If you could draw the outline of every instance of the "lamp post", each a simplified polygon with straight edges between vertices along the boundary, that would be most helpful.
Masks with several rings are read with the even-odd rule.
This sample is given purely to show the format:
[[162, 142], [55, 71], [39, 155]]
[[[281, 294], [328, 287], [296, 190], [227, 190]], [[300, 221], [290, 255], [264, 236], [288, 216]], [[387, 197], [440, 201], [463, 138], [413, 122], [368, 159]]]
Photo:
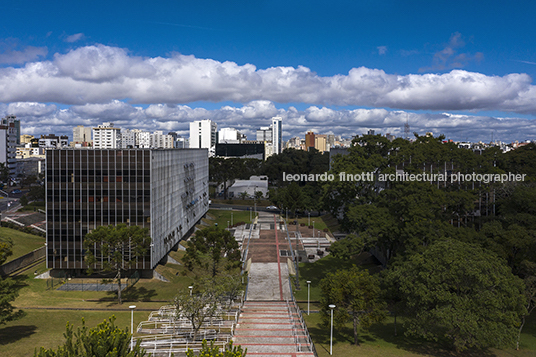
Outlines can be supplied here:
[[131, 344], [130, 349], [132, 352], [133, 348], [133, 333], [134, 335], [133, 326], [133, 312], [136, 307], [135, 305], [130, 305], [129, 307], [131, 310]]
[[330, 342], [330, 355], [332, 355], [332, 349], [333, 331], [333, 310], [336, 306], [332, 304], [330, 304], [329, 307], [331, 310], [331, 325]]
[[310, 287], [311, 281], [307, 281], [308, 287], [308, 299], [307, 304], [308, 308], [307, 311], [307, 315], [310, 315]]
[[189, 286], [188, 288], [190, 289], [190, 297], [192, 294], [193, 286]]

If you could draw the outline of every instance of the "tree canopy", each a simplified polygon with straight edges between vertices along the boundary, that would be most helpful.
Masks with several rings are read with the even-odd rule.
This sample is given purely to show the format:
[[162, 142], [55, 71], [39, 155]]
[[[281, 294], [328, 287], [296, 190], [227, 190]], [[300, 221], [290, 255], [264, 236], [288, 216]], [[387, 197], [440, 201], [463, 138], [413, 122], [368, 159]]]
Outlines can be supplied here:
[[235, 239], [230, 232], [219, 227], [211, 226], [197, 231], [188, 242], [188, 246], [182, 260], [187, 268], [191, 271], [197, 266], [211, 272], [212, 277], [216, 276], [220, 269], [220, 264], [225, 256], [228, 269], [237, 266], [240, 262], [240, 255], [239, 246]]
[[151, 240], [148, 234], [148, 229], [137, 226], [128, 226], [125, 224], [120, 224], [116, 226], [101, 226], [86, 235], [84, 239], [85, 259], [90, 275], [96, 269], [103, 272], [115, 272], [115, 279], [118, 284], [118, 300], [121, 304], [121, 273], [131, 269], [139, 258], [141, 258], [148, 252]]
[[434, 243], [423, 252], [412, 255], [404, 262], [391, 268], [387, 278], [392, 284], [396, 284], [405, 308], [406, 321], [405, 326], [407, 335], [448, 343], [458, 352], [472, 348], [483, 349], [489, 347], [497, 347], [514, 346], [521, 317], [527, 313], [525, 306], [524, 285], [520, 278], [513, 275], [509, 267], [496, 255], [477, 246], [455, 240], [444, 240]]
[[353, 321], [354, 344], [359, 345], [358, 334], [358, 327], [368, 327], [373, 323], [381, 321], [386, 316], [386, 307], [380, 296], [380, 289], [379, 282], [376, 277], [372, 276], [366, 271], [361, 271], [355, 267], [349, 270], [340, 270], [334, 273], [330, 273], [320, 281], [322, 314], [324, 324], [329, 324], [331, 310], [328, 305], [335, 304], [334, 315], [334, 328], [340, 328], [349, 321]]

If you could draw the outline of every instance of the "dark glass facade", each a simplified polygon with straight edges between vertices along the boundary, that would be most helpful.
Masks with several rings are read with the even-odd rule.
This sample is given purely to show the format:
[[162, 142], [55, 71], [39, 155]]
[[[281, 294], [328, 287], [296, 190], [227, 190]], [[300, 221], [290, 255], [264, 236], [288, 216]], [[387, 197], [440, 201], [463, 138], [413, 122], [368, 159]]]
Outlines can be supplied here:
[[[47, 237], [47, 267], [55, 269], [87, 269], [84, 261], [83, 238], [89, 231], [103, 225], [115, 225], [122, 223], [151, 228], [150, 216], [151, 196], [150, 186], [151, 178], [150, 161], [151, 150], [70, 150], [47, 150], [46, 155], [47, 164], [46, 173]], [[149, 253], [136, 263], [135, 269], [151, 269]]]

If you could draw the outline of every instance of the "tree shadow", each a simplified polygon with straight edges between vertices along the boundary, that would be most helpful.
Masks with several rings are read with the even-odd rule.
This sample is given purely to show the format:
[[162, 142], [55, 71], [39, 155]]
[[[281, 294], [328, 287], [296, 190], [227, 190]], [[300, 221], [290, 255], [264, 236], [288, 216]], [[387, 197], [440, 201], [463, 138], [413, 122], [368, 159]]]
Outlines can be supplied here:
[[122, 296], [125, 300], [132, 301], [151, 301], [151, 297], [152, 298], [158, 295], [154, 289], [147, 289], [144, 287], [139, 287], [133, 286], [123, 291]]
[[[122, 291], [121, 297], [123, 303], [128, 302], [134, 302], [145, 301], [143, 302], [151, 301], [151, 299], [158, 295], [154, 289], [147, 289], [144, 287], [139, 287], [132, 286]], [[99, 299], [98, 302], [101, 303], [108, 303], [107, 307], [108, 306], [112, 306], [118, 304], [117, 291], [108, 291], [105, 297]]]
[[11, 326], [0, 328], [0, 345], [5, 345], [13, 343], [21, 339], [26, 338], [34, 334], [37, 330], [37, 326], [33, 325], [18, 325], [14, 326]]
[[495, 357], [496, 354], [488, 350], [469, 350], [461, 352], [456, 352], [446, 343], [428, 341], [421, 339], [406, 337], [404, 334], [403, 329], [400, 323], [397, 324], [398, 335], [394, 336], [394, 323], [384, 323], [371, 326], [363, 337], [370, 341], [380, 339], [395, 345], [400, 349], [417, 354], [438, 357]]

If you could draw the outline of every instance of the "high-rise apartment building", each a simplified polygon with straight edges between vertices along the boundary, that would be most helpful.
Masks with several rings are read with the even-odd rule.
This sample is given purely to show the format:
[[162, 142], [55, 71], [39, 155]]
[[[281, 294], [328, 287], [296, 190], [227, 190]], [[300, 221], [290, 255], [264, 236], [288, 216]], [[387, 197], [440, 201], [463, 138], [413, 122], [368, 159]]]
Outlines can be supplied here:
[[314, 148], [315, 146], [315, 136], [314, 132], [310, 131], [306, 133], [305, 138], [305, 145], [307, 152], [310, 148]]
[[[85, 234], [100, 226], [116, 225], [121, 223], [149, 228], [151, 239], [150, 251], [136, 263], [133, 269], [152, 269], [181, 239], [190, 234], [194, 226], [208, 210], [208, 150], [190, 149], [98, 149], [90, 150], [55, 149], [46, 151], [46, 184], [47, 230], [47, 268], [68, 270], [75, 274], [83, 273], [88, 267], [85, 263], [83, 243]], [[131, 247], [126, 247], [126, 255]]]
[[137, 131], [136, 129], [132, 130], [128, 129], [122, 129], [121, 132], [121, 148], [136, 148], [136, 137]]
[[167, 134], [163, 134], [163, 131], [155, 131], [150, 137], [151, 143], [151, 147], [154, 148], [173, 148], [174, 146], [173, 140], [173, 136]]
[[327, 147], [327, 140], [326, 135], [322, 134], [317, 134], [319, 135], [315, 135], [315, 146], [314, 144], [315, 149], [321, 152], [328, 151]]
[[85, 127], [81, 125], [79, 125], [73, 128], [73, 140], [71, 144], [72, 146], [77, 147], [90, 147], [92, 144], [92, 131], [91, 127]]
[[256, 132], [256, 140], [259, 141], [263, 142], [267, 142], [271, 143], [272, 141], [272, 127], [270, 126], [266, 127], [260, 127]]
[[274, 154], [280, 154], [282, 151], [282, 143], [283, 145], [282, 136], [282, 118], [280, 117], [273, 117], [272, 120], [272, 143], [274, 150]]
[[0, 163], [6, 164], [10, 171], [10, 175], [14, 175], [15, 173], [16, 152], [17, 144], [20, 143], [20, 121], [16, 119], [16, 115], [8, 115], [0, 120]]
[[113, 123], [104, 123], [93, 129], [93, 145], [95, 149], [114, 149], [122, 147], [121, 140], [121, 129], [113, 126]]
[[214, 149], [216, 143], [217, 131], [217, 124], [208, 119], [204, 120], [196, 121], [190, 123], [190, 131], [189, 148], [203, 148]]

